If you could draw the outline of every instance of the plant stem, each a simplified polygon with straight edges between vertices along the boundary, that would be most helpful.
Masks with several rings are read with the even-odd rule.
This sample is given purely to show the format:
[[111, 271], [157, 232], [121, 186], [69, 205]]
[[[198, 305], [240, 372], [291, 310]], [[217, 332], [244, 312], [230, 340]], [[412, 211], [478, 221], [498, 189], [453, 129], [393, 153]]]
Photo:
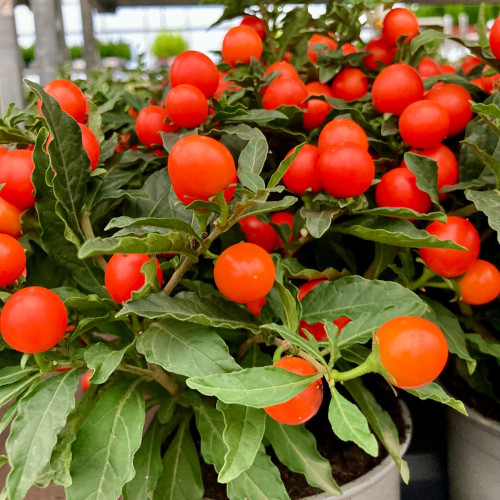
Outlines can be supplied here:
[[[91, 223], [89, 213], [85, 208], [82, 215], [81, 223], [82, 229], [84, 234], [87, 239], [95, 239], [95, 235]], [[94, 256], [94, 258], [101, 269], [106, 270], [107, 265], [106, 261], [102, 255], [97, 255], [99, 256]]]
[[350, 370], [340, 372], [336, 370], [332, 370], [331, 375], [331, 379], [335, 381], [345, 381], [353, 379], [361, 376], [365, 374], [377, 371], [377, 366], [376, 362], [375, 357], [372, 352], [363, 363]]
[[43, 351], [42, 353], [35, 353], [34, 356], [35, 359], [37, 364], [40, 368], [42, 372], [48, 372], [52, 371], [52, 365], [45, 359]]
[[431, 270], [427, 267], [424, 267], [422, 274], [417, 280], [410, 284], [408, 288], [413, 291], [422, 287], [427, 283], [429, 279], [430, 279], [437, 275]]
[[[330, 374], [326, 368], [311, 355], [301, 350], [299, 350], [296, 355], [309, 362], [316, 369], [318, 373], [322, 373], [329, 381], [330, 378]], [[287, 351], [290, 347], [289, 342], [281, 339], [276, 338], [274, 342], [276, 346], [283, 346], [283, 350]]]
[[472, 202], [471, 204], [467, 205], [466, 206], [456, 210], [448, 213], [448, 216], [452, 216], [467, 217], [471, 215], [472, 215], [478, 211], [476, 207]]
[[126, 364], [122, 364], [117, 367], [117, 370], [142, 376], [154, 380], [171, 394], [176, 395], [179, 389], [177, 383], [160, 367], [158, 365], [148, 364], [149, 369], [142, 368]]
[[166, 295], [170, 295], [170, 294], [191, 266], [192, 265], [197, 262], [198, 259], [197, 256], [186, 256], [183, 260], [180, 265], [173, 274], [170, 279], [164, 287], [163, 291]]
[[251, 337], [250, 337], [243, 342], [240, 347], [238, 351], [237, 355], [239, 358], [243, 358], [247, 352], [254, 344], [258, 343], [262, 343], [264, 342], [264, 338], [260, 335], [255, 335]]

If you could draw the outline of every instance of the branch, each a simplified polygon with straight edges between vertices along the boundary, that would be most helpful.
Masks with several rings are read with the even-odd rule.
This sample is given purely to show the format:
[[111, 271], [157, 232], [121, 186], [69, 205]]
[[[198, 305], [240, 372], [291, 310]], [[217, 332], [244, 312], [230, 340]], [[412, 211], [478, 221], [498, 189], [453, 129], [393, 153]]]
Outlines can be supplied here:
[[[87, 239], [95, 239], [95, 235], [91, 223], [89, 213], [85, 208], [82, 215], [81, 223], [82, 229], [84, 234]], [[97, 256], [93, 256], [100, 268], [105, 271], [107, 266], [107, 262], [102, 255]]]

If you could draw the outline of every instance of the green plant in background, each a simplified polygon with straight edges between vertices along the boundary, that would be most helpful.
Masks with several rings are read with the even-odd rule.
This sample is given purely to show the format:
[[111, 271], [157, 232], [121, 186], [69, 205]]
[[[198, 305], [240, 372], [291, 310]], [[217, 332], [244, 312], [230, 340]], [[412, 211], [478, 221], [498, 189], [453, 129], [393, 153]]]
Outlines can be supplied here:
[[131, 60], [131, 50], [130, 45], [125, 42], [121, 41], [117, 42], [103, 42], [99, 41], [97, 42], [99, 54], [101, 58], [112, 57], [117, 57], [126, 60]]
[[81, 46], [71, 46], [70, 48], [69, 46], [70, 59], [72, 60], [79, 59], [83, 57], [83, 47]]
[[181, 34], [165, 31], [160, 31], [154, 41], [151, 47], [151, 53], [158, 59], [173, 57], [188, 49], [188, 44]]
[[35, 47], [33, 43], [31, 46], [27, 47], [20, 47], [22, 59], [27, 67], [34, 59], [35, 57]]
[[[419, 17], [441, 17], [445, 15], [452, 15], [454, 25], [458, 25], [459, 14], [464, 13], [468, 15], [470, 25], [476, 24], [478, 20], [479, 9], [479, 5], [460, 5], [435, 6], [420, 6], [414, 13]], [[495, 19], [500, 13], [500, 6], [495, 4], [485, 4], [485, 20]]]

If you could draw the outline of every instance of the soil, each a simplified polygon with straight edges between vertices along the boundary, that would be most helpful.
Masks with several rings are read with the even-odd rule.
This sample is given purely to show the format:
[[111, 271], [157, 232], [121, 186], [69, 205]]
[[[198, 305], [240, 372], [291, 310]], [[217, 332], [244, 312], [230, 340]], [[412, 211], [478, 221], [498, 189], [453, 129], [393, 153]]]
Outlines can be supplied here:
[[[332, 473], [337, 483], [341, 486], [359, 477], [369, 471], [381, 462], [388, 454], [379, 443], [379, 457], [373, 457], [367, 454], [354, 443], [341, 441], [333, 433], [328, 418], [328, 404], [330, 400], [329, 394], [325, 393], [323, 404], [318, 414], [305, 425], [315, 436], [318, 444], [318, 450], [322, 456], [328, 459], [332, 465]], [[401, 413], [397, 398], [385, 382], [381, 382], [379, 377], [364, 377], [363, 384], [372, 391], [380, 405], [390, 414], [398, 429], [400, 442], [403, 442], [406, 431], [406, 426]], [[323, 493], [320, 489], [310, 486], [303, 475], [292, 472], [278, 461], [270, 447], [266, 450], [278, 468], [291, 500], [299, 500], [305, 497]], [[205, 465], [201, 459], [202, 467], [203, 482], [205, 489], [205, 496], [213, 500], [222, 500], [227, 499], [226, 488], [217, 482], [217, 474], [212, 466]], [[349, 398], [348, 394], [344, 391], [343, 395]]]

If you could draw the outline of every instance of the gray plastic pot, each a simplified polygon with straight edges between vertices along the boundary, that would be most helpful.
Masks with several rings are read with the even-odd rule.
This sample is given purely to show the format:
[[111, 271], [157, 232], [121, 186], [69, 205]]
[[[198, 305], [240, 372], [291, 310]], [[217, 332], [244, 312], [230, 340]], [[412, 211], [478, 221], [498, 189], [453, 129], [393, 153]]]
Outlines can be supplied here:
[[469, 418], [451, 409], [447, 410], [448, 460], [448, 472], [450, 487], [450, 500], [498, 500], [500, 493], [500, 423], [483, 416], [473, 409], [466, 407]]
[[[340, 497], [335, 497], [328, 494], [321, 494], [307, 497], [303, 500], [335, 500], [340, 498], [346, 500], [400, 500], [400, 477], [399, 472], [391, 456], [387, 456], [382, 462], [370, 471], [362, 476], [342, 486], [343, 495]], [[405, 403], [400, 401], [402, 416], [407, 428], [405, 439], [401, 446], [402, 455], [406, 452], [411, 441], [412, 429], [412, 423], [409, 411]]]

